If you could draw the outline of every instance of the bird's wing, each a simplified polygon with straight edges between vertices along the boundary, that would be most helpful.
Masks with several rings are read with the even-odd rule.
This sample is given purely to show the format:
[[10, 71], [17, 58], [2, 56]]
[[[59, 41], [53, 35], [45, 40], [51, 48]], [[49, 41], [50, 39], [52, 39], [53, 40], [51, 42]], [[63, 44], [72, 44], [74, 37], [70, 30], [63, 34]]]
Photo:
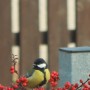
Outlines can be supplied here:
[[32, 76], [32, 75], [34, 71], [34, 69], [30, 70], [29, 70], [25, 76], [27, 78], [31, 76]]

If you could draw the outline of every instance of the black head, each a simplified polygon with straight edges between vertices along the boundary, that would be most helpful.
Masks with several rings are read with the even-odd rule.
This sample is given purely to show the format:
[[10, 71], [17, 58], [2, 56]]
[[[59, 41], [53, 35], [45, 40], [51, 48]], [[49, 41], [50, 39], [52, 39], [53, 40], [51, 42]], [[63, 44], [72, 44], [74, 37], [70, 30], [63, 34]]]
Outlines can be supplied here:
[[34, 69], [43, 69], [47, 68], [47, 64], [44, 59], [40, 58], [39, 58], [35, 60], [33, 66]]

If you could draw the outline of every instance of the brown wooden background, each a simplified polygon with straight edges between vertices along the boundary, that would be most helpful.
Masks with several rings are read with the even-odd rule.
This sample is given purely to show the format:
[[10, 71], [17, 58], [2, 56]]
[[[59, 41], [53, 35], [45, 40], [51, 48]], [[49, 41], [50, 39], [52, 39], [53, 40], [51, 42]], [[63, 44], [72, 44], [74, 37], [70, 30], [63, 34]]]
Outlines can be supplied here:
[[[48, 0], [48, 31], [43, 33], [39, 32], [38, 27], [38, 0], [20, 0], [20, 33], [17, 35], [13, 35], [11, 31], [11, 14], [10, 0], [0, 0], [0, 83], [7, 85], [8, 84], [11, 82], [11, 76], [9, 72], [9, 68], [11, 65], [11, 48], [13, 44], [17, 44], [19, 45], [21, 50], [20, 51], [20, 72], [21, 74], [25, 74], [28, 68], [29, 69], [31, 67], [34, 60], [35, 59], [39, 56], [38, 52], [39, 48], [39, 45], [43, 43], [48, 44], [49, 48], [48, 47], [49, 59], [49, 66], [51, 71], [53, 70], [57, 70], [58, 72], [58, 49], [61, 47], [67, 47], [67, 44], [71, 42], [75, 42], [76, 44], [76, 46], [89, 46], [90, 44], [90, 1], [88, 0], [77, 0], [77, 2], [76, 7], [77, 5], [76, 12], [76, 29], [75, 31], [71, 31], [67, 30], [67, 8], [66, 4], [67, 0]], [[18, 35], [18, 39], [17, 37]], [[19, 40], [16, 40], [17, 39]]]

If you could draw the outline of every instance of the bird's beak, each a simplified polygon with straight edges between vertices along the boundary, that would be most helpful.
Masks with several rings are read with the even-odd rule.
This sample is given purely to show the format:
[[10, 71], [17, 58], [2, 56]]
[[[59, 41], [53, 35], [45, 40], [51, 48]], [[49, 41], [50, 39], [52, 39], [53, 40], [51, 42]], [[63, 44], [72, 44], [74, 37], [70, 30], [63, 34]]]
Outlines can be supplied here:
[[35, 68], [36, 64], [33, 64], [33, 68]]
[[36, 64], [33, 64], [33, 66], [36, 66]]
[[37, 64], [33, 64], [33, 67], [37, 66], [35, 65]]

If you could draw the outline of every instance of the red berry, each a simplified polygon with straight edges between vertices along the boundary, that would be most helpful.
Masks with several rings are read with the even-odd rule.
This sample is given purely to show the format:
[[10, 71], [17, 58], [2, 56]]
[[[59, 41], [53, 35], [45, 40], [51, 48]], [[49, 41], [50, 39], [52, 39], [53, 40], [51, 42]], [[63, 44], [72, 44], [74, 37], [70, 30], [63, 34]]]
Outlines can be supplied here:
[[9, 87], [8, 86], [6, 90], [11, 90], [13, 89]]
[[20, 80], [22, 83], [24, 81], [24, 77], [21, 77]]
[[27, 83], [22, 83], [23, 86], [27, 86]]
[[73, 86], [72, 85], [71, 90], [75, 90], [77, 89]]
[[64, 86], [65, 86], [66, 89], [69, 89], [71, 85], [71, 83], [70, 82], [66, 82]]
[[83, 83], [83, 81], [84, 80], [80, 79], [80, 83]]
[[51, 77], [54, 77], [54, 74], [52, 72]]
[[16, 84], [12, 86], [16, 89], [18, 88], [18, 85]]
[[82, 90], [89, 90], [89, 88], [82, 88]]
[[51, 85], [53, 87], [55, 87], [57, 84], [57, 82], [53, 82], [52, 80]]
[[78, 83], [75, 83], [74, 87], [77, 88], [78, 88]]
[[90, 87], [86, 84], [82, 85], [85, 87], [83, 88], [87, 88]]
[[11, 70], [9, 71], [13, 74], [15, 71], [16, 70]]
[[26, 77], [23, 77], [23, 81], [25, 82], [29, 82], [28, 81]]
[[0, 90], [3, 90], [4, 88], [4, 86], [0, 84]]
[[88, 85], [90, 85], [90, 79], [88, 82]]
[[20, 80], [18, 79], [15, 81], [18, 83], [20, 83]]
[[26, 77], [21, 77], [20, 80], [20, 82], [26, 82], [27, 84], [28, 81]]
[[14, 66], [11, 66], [10, 71], [12, 74], [16, 71], [15, 70]]
[[10, 70], [14, 70], [15, 69], [14, 66], [11, 66]]

